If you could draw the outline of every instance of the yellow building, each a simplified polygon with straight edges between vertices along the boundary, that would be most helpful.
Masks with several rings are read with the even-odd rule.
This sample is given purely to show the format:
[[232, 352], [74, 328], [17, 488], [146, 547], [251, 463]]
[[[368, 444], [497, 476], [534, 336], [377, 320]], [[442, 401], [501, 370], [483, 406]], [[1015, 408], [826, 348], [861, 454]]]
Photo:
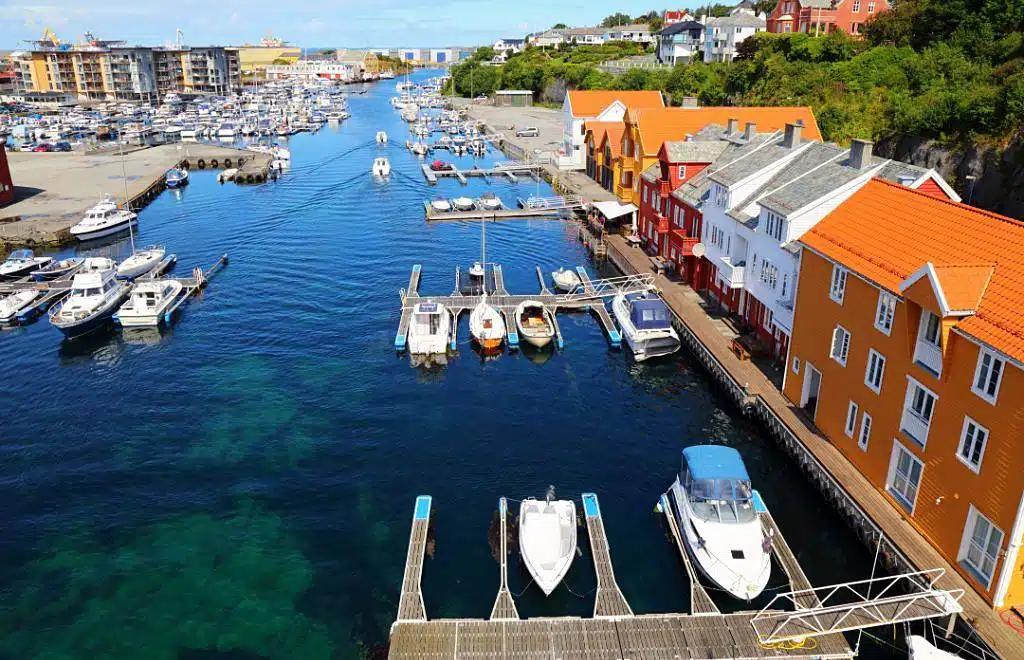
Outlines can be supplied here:
[[241, 73], [246, 77], [265, 72], [267, 66], [276, 63], [282, 63], [291, 64], [300, 59], [302, 52], [299, 47], [281, 46], [270, 47], [258, 46], [241, 46], [237, 48], [239, 56]]

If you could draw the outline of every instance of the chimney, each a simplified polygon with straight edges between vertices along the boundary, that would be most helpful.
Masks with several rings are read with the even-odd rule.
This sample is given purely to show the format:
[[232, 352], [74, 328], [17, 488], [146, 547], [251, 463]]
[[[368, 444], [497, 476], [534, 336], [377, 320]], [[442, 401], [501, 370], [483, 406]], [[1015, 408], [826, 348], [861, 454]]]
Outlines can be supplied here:
[[738, 118], [729, 118], [727, 128], [727, 134], [731, 135], [737, 132], [738, 130], [739, 121]]
[[849, 158], [849, 166], [857, 170], [863, 170], [871, 166], [873, 142], [867, 140], [857, 139], [852, 139]]
[[756, 124], [753, 122], [747, 122], [745, 126], [744, 135], [744, 139], [748, 141], [753, 140], [756, 135]]
[[795, 123], [786, 123], [783, 145], [786, 148], [792, 149], [801, 143], [801, 138], [802, 126]]

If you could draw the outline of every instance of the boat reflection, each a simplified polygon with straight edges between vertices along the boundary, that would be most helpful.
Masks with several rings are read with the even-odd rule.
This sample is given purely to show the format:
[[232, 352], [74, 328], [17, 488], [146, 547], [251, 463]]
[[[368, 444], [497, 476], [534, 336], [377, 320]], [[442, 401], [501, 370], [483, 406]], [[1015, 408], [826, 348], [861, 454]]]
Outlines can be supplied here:
[[520, 347], [520, 352], [531, 362], [539, 365], [544, 364], [551, 359], [555, 351], [552, 343], [542, 348], [535, 347], [527, 343], [523, 343]]
[[124, 328], [121, 331], [122, 338], [125, 344], [142, 345], [154, 345], [164, 343], [170, 340], [173, 330], [162, 325], [155, 327], [146, 327]]
[[59, 345], [58, 354], [62, 365], [69, 365], [81, 363], [96, 363], [107, 366], [113, 366], [120, 362], [123, 345], [120, 335], [115, 329], [113, 320], [84, 335], [71, 339], [64, 338]]
[[417, 369], [432, 371], [440, 370], [448, 364], [448, 354], [409, 354], [410, 367]]

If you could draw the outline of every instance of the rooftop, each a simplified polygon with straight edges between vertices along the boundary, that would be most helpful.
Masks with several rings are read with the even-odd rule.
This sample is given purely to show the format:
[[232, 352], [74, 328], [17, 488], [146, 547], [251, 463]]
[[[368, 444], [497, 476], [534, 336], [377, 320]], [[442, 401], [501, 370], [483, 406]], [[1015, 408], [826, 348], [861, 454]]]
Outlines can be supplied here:
[[622, 91], [575, 90], [567, 92], [573, 116], [578, 117], [594, 117], [618, 100], [629, 108], [639, 107], [648, 108], [664, 108], [664, 101], [660, 91]]

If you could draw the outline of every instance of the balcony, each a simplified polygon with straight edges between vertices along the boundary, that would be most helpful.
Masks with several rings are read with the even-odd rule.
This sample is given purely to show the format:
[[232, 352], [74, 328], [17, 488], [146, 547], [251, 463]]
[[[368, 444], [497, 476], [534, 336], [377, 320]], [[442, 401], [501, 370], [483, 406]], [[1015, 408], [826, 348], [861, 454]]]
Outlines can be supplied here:
[[916, 346], [914, 357], [913, 361], [937, 378], [941, 375], [942, 367], [942, 353], [941, 348], [929, 342], [918, 340]]
[[922, 418], [910, 409], [906, 407], [903, 412], [900, 427], [902, 432], [922, 448], [926, 446], [930, 423]]
[[667, 234], [669, 231], [669, 218], [663, 215], [659, 214], [654, 214], [657, 221], [657, 232], [660, 234]]
[[672, 190], [670, 181], [659, 179], [658, 182], [658, 187], [659, 193], [662, 198], [667, 198], [671, 194]]
[[682, 229], [673, 229], [671, 245], [678, 249], [680, 257], [684, 257], [693, 256], [693, 246], [700, 242], [700, 237], [688, 237]]
[[734, 289], [743, 287], [745, 265], [745, 261], [740, 261], [734, 264], [731, 257], [721, 257], [719, 260], [718, 269], [726, 284], [730, 288]]

